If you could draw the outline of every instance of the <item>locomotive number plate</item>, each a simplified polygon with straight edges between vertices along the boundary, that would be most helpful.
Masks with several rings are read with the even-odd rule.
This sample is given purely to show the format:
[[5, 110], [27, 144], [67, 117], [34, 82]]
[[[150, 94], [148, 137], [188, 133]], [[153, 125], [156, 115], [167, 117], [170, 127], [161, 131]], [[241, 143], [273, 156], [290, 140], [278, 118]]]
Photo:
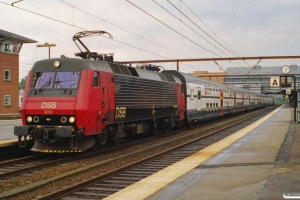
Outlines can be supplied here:
[[116, 107], [115, 119], [116, 118], [125, 118], [126, 114], [126, 107]]
[[44, 114], [53, 114], [53, 110], [44, 110]]

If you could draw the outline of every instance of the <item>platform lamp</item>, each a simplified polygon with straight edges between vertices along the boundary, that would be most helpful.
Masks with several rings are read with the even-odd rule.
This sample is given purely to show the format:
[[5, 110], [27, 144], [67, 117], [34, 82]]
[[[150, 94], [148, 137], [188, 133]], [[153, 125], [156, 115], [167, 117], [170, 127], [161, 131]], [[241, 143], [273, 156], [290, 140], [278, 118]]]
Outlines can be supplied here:
[[37, 44], [37, 47], [48, 47], [49, 49], [49, 60], [50, 58], [50, 47], [52, 47], [56, 46], [56, 44], [52, 44], [47, 43], [43, 44]]

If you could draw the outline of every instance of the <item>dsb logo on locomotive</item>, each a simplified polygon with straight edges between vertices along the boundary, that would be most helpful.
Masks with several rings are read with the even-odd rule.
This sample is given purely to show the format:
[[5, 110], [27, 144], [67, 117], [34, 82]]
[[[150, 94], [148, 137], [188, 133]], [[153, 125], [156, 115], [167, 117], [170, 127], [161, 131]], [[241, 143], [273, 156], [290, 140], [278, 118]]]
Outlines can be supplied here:
[[57, 102], [42, 102], [41, 107], [42, 108], [56, 108], [57, 104]]
[[116, 107], [115, 119], [116, 118], [125, 118], [126, 114], [126, 107]]

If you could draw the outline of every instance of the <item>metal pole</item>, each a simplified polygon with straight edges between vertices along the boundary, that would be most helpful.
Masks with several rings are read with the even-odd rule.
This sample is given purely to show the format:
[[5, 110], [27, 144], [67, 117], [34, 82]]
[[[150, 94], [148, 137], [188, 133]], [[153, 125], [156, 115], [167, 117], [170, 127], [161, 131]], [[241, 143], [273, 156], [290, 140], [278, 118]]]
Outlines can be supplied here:
[[224, 61], [243, 60], [254, 60], [273, 59], [299, 59], [300, 57], [300, 55], [296, 56], [266, 56], [248, 57], [236, 57], [212, 58], [201, 58], [183, 59], [177, 59], [159, 60], [153, 60], [127, 61], [120, 61], [116, 63], [131, 63], [131, 64], [135, 63], [139, 64], [146, 63], [154, 63], [173, 62], [186, 62], [205, 61]]
[[179, 71], [179, 62], [177, 60], [177, 71]]
[[48, 47], [48, 57], [50, 60], [50, 47], [56, 46], [56, 44], [52, 44], [47, 43], [43, 44], [37, 44], [37, 47]]
[[294, 76], [293, 75], [294, 79], [294, 120], [296, 123], [296, 106], [297, 108], [296, 103], [297, 103], [296, 100], [296, 77]]

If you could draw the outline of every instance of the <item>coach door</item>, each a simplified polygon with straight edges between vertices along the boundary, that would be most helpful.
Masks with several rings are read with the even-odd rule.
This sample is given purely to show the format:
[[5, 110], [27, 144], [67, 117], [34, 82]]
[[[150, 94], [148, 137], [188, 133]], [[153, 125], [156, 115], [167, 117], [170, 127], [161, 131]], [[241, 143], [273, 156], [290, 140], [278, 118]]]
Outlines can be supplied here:
[[98, 134], [101, 127], [100, 121], [101, 123], [102, 103], [101, 104], [102, 94], [101, 87], [102, 83], [100, 81], [100, 76], [99, 72], [94, 72], [93, 80], [93, 84], [94, 94], [93, 93], [94, 99], [93, 97], [93, 102], [98, 102], [93, 104], [91, 101], [92, 105], [91, 106], [93, 110], [96, 110], [96, 119], [95, 121], [97, 125], [96, 126], [96, 134], [97, 132]]
[[236, 93], [234, 93], [234, 113], [236, 113]]
[[201, 110], [201, 87], [197, 87], [197, 111]]
[[244, 111], [244, 94], [242, 94], [242, 111]]
[[223, 103], [224, 99], [223, 101], [224, 97], [223, 90], [220, 90], [220, 116], [223, 116], [224, 112], [223, 107]]

